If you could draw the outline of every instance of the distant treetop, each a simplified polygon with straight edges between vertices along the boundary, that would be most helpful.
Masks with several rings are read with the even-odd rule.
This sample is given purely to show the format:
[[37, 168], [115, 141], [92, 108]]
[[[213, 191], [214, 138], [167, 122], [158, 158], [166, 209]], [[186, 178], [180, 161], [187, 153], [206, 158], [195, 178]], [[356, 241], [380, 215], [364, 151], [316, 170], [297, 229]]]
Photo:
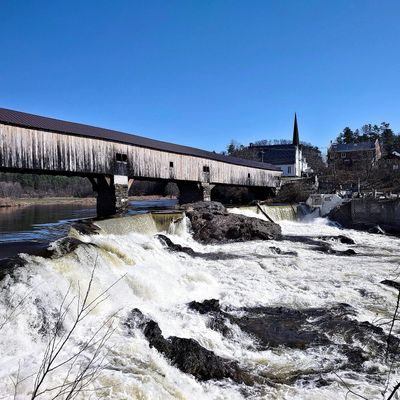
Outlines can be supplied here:
[[385, 151], [389, 152], [394, 150], [400, 147], [400, 134], [395, 134], [391, 128], [389, 123], [383, 122], [379, 125], [375, 124], [367, 124], [363, 125], [360, 129], [353, 130], [349, 127], [345, 127], [342, 132], [341, 131], [335, 140], [337, 144], [346, 144], [368, 142], [366, 141], [374, 142], [377, 138], [383, 146]]

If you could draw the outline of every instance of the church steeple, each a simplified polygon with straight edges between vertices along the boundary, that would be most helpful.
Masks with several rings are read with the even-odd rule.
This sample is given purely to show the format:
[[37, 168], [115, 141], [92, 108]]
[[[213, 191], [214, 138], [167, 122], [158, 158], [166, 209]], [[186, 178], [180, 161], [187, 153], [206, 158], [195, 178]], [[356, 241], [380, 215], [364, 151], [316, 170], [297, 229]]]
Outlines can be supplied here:
[[295, 112], [294, 124], [293, 137], [293, 145], [299, 146], [300, 145], [299, 136], [297, 120], [297, 116]]

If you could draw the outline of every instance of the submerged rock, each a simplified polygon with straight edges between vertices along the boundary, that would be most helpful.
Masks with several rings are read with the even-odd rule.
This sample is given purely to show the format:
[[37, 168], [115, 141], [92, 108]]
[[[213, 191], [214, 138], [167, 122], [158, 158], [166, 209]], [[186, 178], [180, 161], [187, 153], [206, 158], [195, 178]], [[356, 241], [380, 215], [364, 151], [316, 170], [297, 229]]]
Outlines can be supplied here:
[[335, 236], [322, 236], [318, 238], [322, 240], [337, 241], [344, 244], [355, 244], [355, 241], [352, 239], [344, 235], [339, 235]]
[[126, 328], [140, 327], [149, 342], [150, 346], [155, 348], [161, 353], [183, 372], [188, 373], [203, 381], [214, 379], [231, 379], [239, 383], [251, 383], [251, 377], [240, 369], [237, 362], [223, 358], [208, 350], [201, 346], [196, 340], [189, 338], [181, 338], [174, 336], [166, 338], [165, 339], [158, 324], [154, 321], [146, 318], [138, 309], [132, 310], [125, 323]]
[[281, 229], [279, 225], [272, 222], [265, 221], [257, 218], [248, 217], [241, 215], [228, 213], [223, 205], [217, 202], [200, 202], [183, 205], [186, 213], [191, 222], [193, 233], [193, 238], [198, 241], [205, 244], [222, 243], [237, 241], [260, 240], [281, 239]]
[[26, 263], [26, 260], [21, 257], [19, 255], [15, 257], [10, 259], [6, 259], [0, 260], [0, 281], [2, 281], [5, 277], [9, 275], [12, 276], [15, 271], [20, 268], [24, 267]]
[[161, 242], [161, 243], [165, 245], [169, 250], [177, 252], [182, 252], [192, 256], [193, 256], [197, 255], [195, 251], [189, 247], [188, 247], [173, 243], [171, 239], [170, 239], [166, 236], [162, 234], [157, 234], [156, 236]]
[[209, 300], [205, 300], [202, 302], [191, 301], [188, 305], [189, 308], [198, 312], [201, 314], [204, 314], [212, 312], [221, 312], [219, 301], [219, 300], [215, 299], [211, 299]]
[[87, 244], [76, 238], [72, 237], [65, 237], [58, 240], [51, 244], [51, 246], [47, 249], [48, 251], [49, 257], [53, 258], [53, 259], [62, 257], [63, 256], [74, 251], [75, 250], [81, 245], [87, 245]]
[[219, 260], [217, 261], [226, 260], [230, 260], [244, 257], [240, 254], [234, 254], [222, 252], [221, 251], [217, 252], [195, 252], [192, 248], [174, 243], [173, 241], [166, 236], [162, 234], [158, 234], [154, 236], [159, 239], [162, 244], [170, 251], [180, 253], [184, 253], [191, 256], [208, 260]]
[[71, 227], [71, 229], [74, 229], [81, 234], [86, 235], [91, 235], [98, 234], [99, 232], [99, 228], [97, 225], [96, 226], [92, 220], [79, 220], [81, 221], [76, 221]]
[[224, 336], [229, 336], [231, 332], [231, 328], [227, 326], [228, 319], [225, 314], [220, 307], [219, 300], [215, 299], [208, 300], [204, 300], [203, 302], [199, 302], [193, 301], [188, 304], [188, 308], [201, 314], [208, 314], [209, 318], [207, 322], [207, 325], [209, 328], [219, 332]]
[[384, 280], [380, 282], [380, 283], [390, 287], [392, 287], [400, 291], [400, 282], [398, 282], [391, 280]]
[[[363, 369], [363, 362], [374, 357], [383, 358], [387, 347], [393, 356], [396, 352], [400, 342], [398, 338], [392, 335], [388, 340], [382, 328], [375, 326], [368, 322], [360, 322], [353, 318], [356, 314], [352, 307], [342, 303], [326, 308], [293, 309], [285, 307], [266, 307], [242, 308], [239, 316], [222, 311], [217, 300], [211, 299], [201, 303], [193, 302], [189, 303], [189, 307], [203, 314], [208, 313], [211, 319], [225, 324], [225, 329], [229, 330], [225, 323], [235, 324], [243, 331], [253, 337], [259, 350], [281, 347], [287, 347], [297, 349], [305, 349], [318, 346], [335, 347], [339, 354], [343, 354], [347, 359], [346, 363], [341, 363], [338, 368], [349, 368], [357, 371]], [[215, 330], [223, 332], [220, 325]]]
[[341, 243], [345, 243], [352, 244], [353, 240], [342, 235], [334, 236], [311, 237], [307, 236], [287, 235], [284, 239], [293, 242], [302, 243], [311, 246], [311, 250], [319, 251], [328, 254], [343, 256], [350, 256], [358, 254], [353, 249], [339, 250], [333, 248], [332, 243], [326, 241], [340, 241]]

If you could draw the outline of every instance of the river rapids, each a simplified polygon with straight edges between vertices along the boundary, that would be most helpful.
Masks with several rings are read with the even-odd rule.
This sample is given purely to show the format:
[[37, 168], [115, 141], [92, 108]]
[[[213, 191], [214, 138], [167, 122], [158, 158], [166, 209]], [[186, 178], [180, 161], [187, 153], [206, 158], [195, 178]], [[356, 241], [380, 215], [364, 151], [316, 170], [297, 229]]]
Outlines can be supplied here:
[[[0, 399], [28, 399], [36, 396], [41, 399], [65, 398], [92, 399], [344, 399], [358, 398], [353, 392], [370, 399], [387, 398], [400, 376], [395, 363], [385, 358], [386, 339], [396, 305], [398, 289], [380, 283], [386, 279], [396, 280], [399, 273], [399, 238], [340, 229], [324, 219], [315, 219], [308, 222], [280, 221], [283, 237], [282, 241], [257, 241], [216, 245], [201, 245], [192, 239], [187, 220], [182, 219], [168, 227], [165, 233], [173, 242], [193, 249], [197, 256], [171, 251], [151, 232], [114, 232], [86, 235], [74, 233], [82, 243], [68, 253], [61, 251], [51, 258], [23, 255], [23, 265], [2, 276], [0, 303]], [[368, 326], [378, 345], [356, 332], [351, 337], [341, 329], [329, 334], [329, 341], [309, 346], [260, 346], [256, 338], [231, 320], [226, 322], [229, 335], [210, 326], [210, 316], [192, 309], [187, 305], [193, 301], [201, 302], [218, 298], [221, 309], [239, 320], [247, 310], [267, 307], [279, 310], [330, 309], [339, 305], [351, 310], [347, 319]], [[225, 359], [237, 362], [241, 369], [255, 378], [252, 384], [236, 382], [230, 379], [201, 381], [177, 368], [167, 357], [150, 345], [139, 324], [127, 327], [126, 323], [132, 309], [138, 309], [147, 318], [157, 323], [164, 337], [192, 338], [204, 348]], [[345, 235], [356, 241], [353, 245], [331, 242], [336, 250], [354, 249], [357, 254], [352, 256], [325, 253], [296, 238], [313, 237]], [[343, 347], [360, 350], [364, 356], [357, 367], [349, 365]], [[311, 330], [324, 338], [323, 327], [317, 324]], [[320, 316], [307, 315], [306, 324], [312, 325]], [[76, 316], [83, 304], [89, 305], [76, 323]], [[52, 244], [55, 254], [61, 245], [59, 241]], [[398, 334], [396, 322], [391, 333]], [[49, 356], [55, 357], [49, 365]]]

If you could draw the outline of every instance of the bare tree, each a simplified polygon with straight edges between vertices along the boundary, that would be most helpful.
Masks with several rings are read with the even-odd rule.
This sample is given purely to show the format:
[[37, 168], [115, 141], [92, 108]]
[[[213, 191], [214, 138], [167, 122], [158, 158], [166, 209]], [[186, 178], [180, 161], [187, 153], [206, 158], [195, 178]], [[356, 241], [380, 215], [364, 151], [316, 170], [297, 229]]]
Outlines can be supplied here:
[[[80, 343], [79, 348], [70, 355], [65, 356], [65, 351], [70, 343], [74, 341], [74, 334], [79, 326], [98, 306], [109, 298], [109, 292], [118, 282], [124, 278], [125, 274], [118, 279], [93, 299], [90, 300], [97, 264], [97, 256], [86, 288], [83, 292], [78, 281], [78, 294], [74, 296], [71, 293], [71, 284], [64, 295], [58, 310], [57, 317], [52, 330], [50, 330], [47, 345], [44, 352], [40, 366], [37, 372], [28, 376], [22, 377], [20, 364], [17, 373], [11, 379], [14, 389], [13, 399], [17, 398], [19, 386], [22, 382], [35, 377], [32, 390], [31, 400], [39, 398], [46, 393], [46, 398], [54, 399], [59, 398], [70, 400], [75, 399], [81, 392], [96, 392], [106, 387], [91, 387], [106, 365], [107, 352], [105, 346], [115, 330], [114, 320], [119, 310], [114, 313], [103, 321], [87, 339]], [[6, 315], [0, 325], [0, 329], [21, 309], [30, 291]], [[64, 370], [63, 376], [60, 384], [51, 385], [49, 381], [54, 372], [60, 372]], [[66, 318], [71, 313], [75, 313], [70, 328], [65, 329]]]

